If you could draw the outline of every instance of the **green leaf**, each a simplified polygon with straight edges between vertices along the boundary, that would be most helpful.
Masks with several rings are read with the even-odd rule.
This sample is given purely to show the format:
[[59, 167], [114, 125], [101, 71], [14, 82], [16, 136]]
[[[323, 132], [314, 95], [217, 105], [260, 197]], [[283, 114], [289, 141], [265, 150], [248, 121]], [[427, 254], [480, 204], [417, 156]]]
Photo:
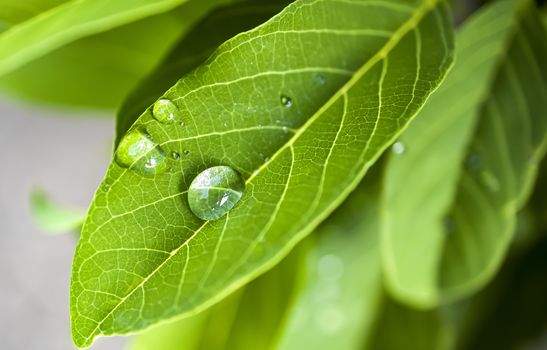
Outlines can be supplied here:
[[[80, 347], [89, 346], [95, 336], [128, 333], [146, 328], [160, 321], [204, 309], [274, 265], [336, 208], [355, 187], [369, 167], [409, 122], [428, 96], [444, 77], [452, 58], [452, 29], [445, 4], [434, 1], [399, 2], [335, 0], [301, 0], [287, 7], [283, 12], [256, 29], [239, 35], [220, 47], [206, 63], [183, 78], [162, 97], [174, 101], [183, 116], [184, 125], [157, 123], [148, 109], [136, 122], [134, 129], [145, 129], [162, 154], [188, 154], [180, 159], [148, 159], [150, 166], [167, 163], [169, 171], [148, 175], [112, 164], [103, 185], [97, 193], [87, 218], [74, 260], [71, 290], [71, 310], [74, 341]], [[245, 194], [237, 205], [221, 220], [202, 222], [188, 210], [186, 190], [195, 176], [205, 169], [217, 165], [226, 165], [238, 171], [246, 182]], [[334, 11], [341, 16], [324, 16]]]
[[69, 208], [65, 206], [62, 206], [54, 202], [43, 192], [39, 190], [34, 190], [31, 194], [31, 211], [35, 221], [39, 228], [45, 232], [57, 234], [58, 233], [74, 232], [80, 230], [85, 218], [85, 211]]
[[[210, 0], [206, 2], [196, 1], [185, 2], [174, 10], [142, 19], [107, 31], [74, 40], [59, 48], [49, 48], [35, 57], [26, 64], [0, 77], [0, 89], [11, 95], [29, 100], [54, 104], [111, 109], [117, 108], [128, 93], [151, 69], [155, 67], [181, 35], [187, 31], [198, 20], [214, 7], [233, 0]], [[2, 40], [4, 34], [0, 34], [0, 53], [5, 44]], [[9, 56], [13, 54], [11, 47], [6, 47]], [[30, 49], [26, 46], [20, 50]], [[31, 46], [36, 43], [25, 43]], [[2, 65], [0, 57], [0, 71]]]
[[83, 0], [81, 1], [70, 1], [32, 18], [0, 34], [0, 75], [5, 74], [55, 49], [81, 38], [108, 30], [140, 19], [167, 11], [187, 0], [123, 0], [119, 1], [101, 0]]
[[4, 23], [6, 28], [26, 20], [68, 1], [70, 0], [25, 0], [25, 2], [9, 0], [0, 0], [0, 22]]
[[280, 11], [285, 5], [286, 1], [274, 0], [252, 0], [221, 7], [213, 11], [201, 20], [180, 39], [166, 56], [149, 75], [140, 82], [126, 98], [117, 114], [116, 127], [116, 146], [121, 138], [146, 108], [150, 105], [169, 88], [175, 84], [179, 78], [204, 62], [221, 43], [242, 32], [250, 29], [264, 22]]
[[510, 243], [515, 226], [516, 213], [528, 196], [529, 189], [534, 180], [538, 161], [544, 153], [547, 123], [544, 113], [547, 96], [547, 66], [541, 63], [547, 61], [546, 42], [547, 38], [531, 2], [506, 1], [493, 4], [470, 19], [457, 36], [457, 56], [459, 60], [445, 82], [405, 133], [397, 147], [404, 148], [403, 154], [392, 154], [387, 168], [384, 196], [382, 250], [387, 282], [391, 293], [398, 299], [419, 307], [431, 307], [446, 299], [451, 300], [472, 292], [484, 285], [496, 271]]

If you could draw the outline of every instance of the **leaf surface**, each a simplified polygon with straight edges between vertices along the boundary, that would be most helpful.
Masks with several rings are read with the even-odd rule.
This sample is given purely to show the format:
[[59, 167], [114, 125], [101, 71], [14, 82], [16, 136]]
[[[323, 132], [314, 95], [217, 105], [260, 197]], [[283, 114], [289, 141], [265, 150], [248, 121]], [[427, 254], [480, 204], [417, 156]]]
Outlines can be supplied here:
[[547, 67], [541, 63], [547, 60], [546, 36], [532, 3], [506, 1], [492, 5], [472, 18], [457, 36], [457, 55], [460, 59], [443, 84], [400, 140], [404, 150], [403, 154], [391, 156], [387, 169], [384, 196], [382, 248], [386, 278], [390, 291], [397, 299], [421, 307], [431, 307], [446, 299], [461, 297], [484, 285], [496, 271], [510, 242], [515, 227], [516, 213], [528, 196], [529, 189], [534, 180], [538, 161], [544, 153], [547, 123], [545, 112]]
[[[205, 309], [274, 265], [338, 206], [355, 187], [368, 168], [403, 129], [442, 79], [452, 61], [452, 29], [445, 5], [436, 1], [389, 1], [307, 0], [296, 2], [265, 24], [222, 45], [207, 62], [183, 78], [161, 98], [172, 100], [180, 110], [185, 126], [159, 124], [148, 109], [135, 123], [134, 130], [144, 130], [158, 145], [154, 152], [184, 155], [177, 160], [166, 160], [167, 172], [150, 175], [141, 174], [113, 163], [93, 202], [75, 255], [71, 289], [71, 310], [74, 341], [80, 347], [89, 346], [95, 336], [133, 332], [144, 329], [160, 321]], [[241, 201], [224, 217], [216, 221], [202, 222], [189, 211], [185, 192], [195, 176], [206, 168], [218, 165], [230, 166], [244, 177], [246, 189]]]
[[221, 7], [216, 9], [206, 16], [180, 38], [163, 60], [134, 88], [124, 101], [117, 114], [116, 125], [116, 146], [121, 138], [146, 108], [150, 105], [169, 88], [175, 84], [179, 78], [204, 62], [220, 44], [239, 33], [250, 29], [264, 22], [283, 9], [286, 1], [274, 0], [250, 0]]

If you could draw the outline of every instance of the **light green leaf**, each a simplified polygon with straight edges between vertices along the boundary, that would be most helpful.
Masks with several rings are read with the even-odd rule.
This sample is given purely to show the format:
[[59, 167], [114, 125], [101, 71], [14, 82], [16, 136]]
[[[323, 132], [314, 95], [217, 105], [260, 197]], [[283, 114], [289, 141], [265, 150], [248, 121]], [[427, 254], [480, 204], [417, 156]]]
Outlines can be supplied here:
[[116, 1], [104, 0], [82, 0], [80, 1], [70, 1], [32, 18], [0, 34], [0, 75], [5, 74], [43, 55], [78, 39], [108, 30], [140, 19], [167, 11], [187, 0], [120, 0]]
[[547, 38], [531, 2], [506, 1], [493, 4], [476, 15], [463, 27], [457, 38], [457, 54], [459, 61], [439, 90], [404, 134], [395, 150], [402, 154], [393, 154], [388, 162], [384, 195], [382, 250], [387, 282], [391, 293], [399, 300], [421, 307], [433, 307], [444, 298], [453, 299], [474, 291], [484, 285], [496, 271], [510, 242], [515, 226], [516, 213], [528, 196], [529, 189], [534, 180], [538, 160], [544, 152], [547, 123], [545, 116], [547, 66], [541, 63], [547, 61]]
[[[300, 0], [262, 26], [236, 37], [220, 47], [206, 63], [183, 78], [162, 97], [173, 101], [180, 111], [185, 124], [159, 124], [148, 110], [137, 120], [134, 129], [144, 130], [159, 145], [154, 150], [155, 159], [142, 155], [151, 169], [159, 164], [171, 170], [153, 175], [121, 167], [114, 162], [94, 200], [75, 255], [71, 291], [71, 310], [74, 341], [80, 347], [89, 346], [97, 335], [123, 334], [144, 329], [160, 321], [205, 309], [274, 265], [341, 203], [356, 186], [368, 168], [403, 129], [444, 76], [451, 62], [452, 30], [445, 4], [434, 1], [404, 1]], [[204, 222], [189, 212], [185, 191], [195, 176], [206, 168], [219, 165], [230, 166], [242, 175], [247, 188], [240, 202], [221, 220]], [[168, 158], [174, 153], [182, 155], [178, 161]], [[325, 15], [335, 12], [341, 16]]]
[[31, 194], [30, 205], [31, 203], [31, 211], [36, 223], [40, 229], [46, 232], [56, 234], [60, 233], [75, 232], [81, 228], [85, 218], [85, 210], [78, 210], [59, 205], [51, 200], [45, 193], [39, 190], [34, 190]]
[[[54, 50], [48, 50], [46, 54], [37, 56], [28, 63], [0, 77], [0, 89], [13, 96], [29, 100], [54, 104], [111, 109], [117, 108], [128, 93], [151, 69], [155, 67], [181, 35], [212, 8], [233, 0], [210, 0], [205, 2], [199, 1], [184, 2], [181, 6], [168, 12], [149, 17], [103, 32], [76, 40]], [[0, 33], [0, 53], [3, 46]]]
[[116, 127], [116, 146], [121, 138], [146, 108], [150, 105], [169, 88], [175, 84], [179, 78], [204, 62], [221, 43], [242, 32], [246, 31], [264, 22], [280, 11], [286, 5], [286, 1], [274, 0], [251, 0], [229, 5], [214, 10], [200, 21], [184, 35], [152, 72], [140, 82], [126, 98], [117, 114]]

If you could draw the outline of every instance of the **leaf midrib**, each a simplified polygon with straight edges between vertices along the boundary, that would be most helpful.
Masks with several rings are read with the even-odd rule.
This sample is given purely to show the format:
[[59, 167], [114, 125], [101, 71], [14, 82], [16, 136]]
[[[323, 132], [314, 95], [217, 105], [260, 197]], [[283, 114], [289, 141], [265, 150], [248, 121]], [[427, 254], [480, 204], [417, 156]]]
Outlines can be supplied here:
[[[409, 19], [400, 26], [382, 48], [358, 69], [350, 79], [311, 117], [298, 129], [291, 139], [277, 150], [269, 160], [261, 165], [245, 182], [247, 186], [254, 178], [287, 148], [292, 146], [295, 142], [319, 116], [327, 110], [352, 87], [377, 63], [388, 55], [391, 51], [409, 31], [417, 27], [422, 18], [438, 3], [438, 0], [425, 0], [422, 5], [416, 8], [414, 12]], [[85, 338], [86, 342], [95, 337], [97, 331], [107, 318], [131, 296], [136, 291], [140, 288], [153, 276], [169, 261], [171, 257], [177, 255], [180, 250], [191, 242], [203, 228], [207, 226], [210, 221], [206, 221], [184, 242], [180, 246], [173, 250], [167, 258], [155, 269], [127, 294], [99, 321], [89, 337]]]

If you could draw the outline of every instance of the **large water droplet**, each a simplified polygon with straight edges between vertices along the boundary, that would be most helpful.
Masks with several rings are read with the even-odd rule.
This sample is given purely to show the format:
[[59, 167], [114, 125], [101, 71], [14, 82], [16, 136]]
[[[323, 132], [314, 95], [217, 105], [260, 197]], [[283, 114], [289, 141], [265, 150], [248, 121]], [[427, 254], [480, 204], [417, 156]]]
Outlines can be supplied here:
[[153, 109], [153, 115], [155, 119], [162, 123], [167, 124], [179, 123], [182, 127], [184, 124], [182, 120], [182, 116], [179, 110], [175, 104], [171, 101], [167, 99], [160, 99], [154, 104]]
[[284, 107], [289, 108], [292, 106], [293, 102], [291, 98], [287, 96], [283, 95], [281, 95], [280, 99], [281, 103]]
[[245, 189], [245, 184], [240, 175], [233, 169], [227, 166], [216, 166], [207, 169], [200, 173], [196, 177], [192, 182], [188, 191], [188, 201], [191, 211], [198, 217], [204, 220], [215, 220], [227, 214], [241, 198]]
[[129, 168], [140, 173], [149, 174], [156, 174], [164, 172], [167, 168], [166, 157], [163, 151], [147, 133], [139, 129], [135, 129], [127, 133], [121, 140], [115, 155], [116, 162], [122, 167]]
[[401, 155], [405, 152], [406, 148], [404, 144], [402, 142], [398, 141], [399, 142], [395, 142], [392, 146], [392, 150], [395, 154], [400, 155]]

